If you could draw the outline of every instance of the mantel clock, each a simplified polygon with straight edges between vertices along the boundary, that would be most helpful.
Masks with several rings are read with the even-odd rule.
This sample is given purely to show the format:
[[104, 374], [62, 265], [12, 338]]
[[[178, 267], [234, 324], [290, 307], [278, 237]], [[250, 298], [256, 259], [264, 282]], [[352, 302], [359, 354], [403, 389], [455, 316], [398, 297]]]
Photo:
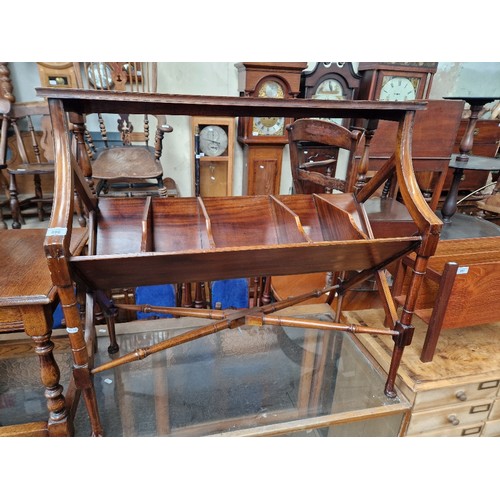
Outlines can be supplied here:
[[[281, 174], [281, 168], [284, 146], [288, 143], [286, 127], [294, 119], [281, 117], [241, 117], [238, 121], [238, 141], [244, 146], [244, 157], [247, 169], [247, 185], [246, 194], [250, 195], [265, 194], [279, 194]], [[288, 99], [298, 97], [300, 89], [300, 80], [302, 71], [307, 67], [307, 63], [253, 62], [244, 62], [235, 64], [238, 70], [238, 82], [240, 96], [248, 96], [275, 99]]]
[[433, 77], [437, 69], [438, 63], [432, 62], [375, 62], [371, 63], [359, 62], [358, 71], [361, 76], [361, 81], [358, 94], [359, 99], [391, 101], [404, 101], [420, 99], [428, 99], [430, 92]]

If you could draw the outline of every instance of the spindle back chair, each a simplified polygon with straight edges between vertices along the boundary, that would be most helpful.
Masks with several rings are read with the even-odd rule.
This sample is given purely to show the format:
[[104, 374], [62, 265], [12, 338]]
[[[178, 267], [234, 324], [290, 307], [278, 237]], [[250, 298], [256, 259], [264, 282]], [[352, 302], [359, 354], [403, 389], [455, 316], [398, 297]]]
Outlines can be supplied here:
[[[44, 205], [52, 203], [52, 177], [54, 173], [54, 158], [52, 132], [49, 113], [47, 103], [43, 101], [24, 103], [13, 103], [8, 115], [3, 115], [1, 133], [1, 138], [4, 160], [9, 176], [9, 195], [13, 229], [19, 229], [25, 223], [22, 209], [35, 206], [39, 220], [43, 221], [46, 215]], [[33, 188], [23, 196], [18, 189], [18, 177], [29, 177], [33, 179]], [[50, 182], [45, 184], [50, 187], [48, 195], [43, 193], [42, 180], [43, 176], [50, 177]]]
[[[92, 186], [91, 178], [97, 182], [95, 189], [97, 194], [107, 194], [117, 196], [133, 196], [155, 194], [162, 196], [168, 196], [167, 187], [163, 184], [164, 171], [161, 162], [164, 134], [172, 132], [173, 128], [167, 124], [165, 115], [155, 115], [143, 114], [142, 118], [125, 113], [111, 114], [99, 112], [93, 125], [97, 130], [92, 134], [89, 129], [91, 124], [86, 123], [85, 140], [92, 158], [92, 169], [85, 174]], [[110, 90], [149, 94], [157, 92], [157, 63], [149, 62], [83, 62], [81, 66], [81, 87], [105, 92]]]

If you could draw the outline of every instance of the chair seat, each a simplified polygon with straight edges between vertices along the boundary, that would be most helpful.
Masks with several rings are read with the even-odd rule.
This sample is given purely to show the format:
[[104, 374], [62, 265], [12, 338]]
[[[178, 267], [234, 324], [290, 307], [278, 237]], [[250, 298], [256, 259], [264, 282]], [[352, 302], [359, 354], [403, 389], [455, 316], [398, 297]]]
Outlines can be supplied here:
[[22, 163], [12, 167], [8, 167], [7, 171], [12, 174], [17, 175], [27, 174], [31, 175], [38, 174], [40, 175], [54, 173], [54, 164], [50, 162], [45, 163], [34, 163], [30, 164]]
[[163, 170], [160, 162], [154, 158], [154, 154], [147, 147], [129, 146], [119, 146], [103, 150], [98, 155], [92, 165], [93, 177], [97, 179], [109, 180], [146, 179], [157, 178], [163, 174]]

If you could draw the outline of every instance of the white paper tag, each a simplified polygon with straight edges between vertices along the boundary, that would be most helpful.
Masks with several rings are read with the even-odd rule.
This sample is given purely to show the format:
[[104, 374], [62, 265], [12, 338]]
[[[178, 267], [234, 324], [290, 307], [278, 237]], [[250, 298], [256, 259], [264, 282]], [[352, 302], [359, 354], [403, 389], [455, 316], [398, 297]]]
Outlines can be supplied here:
[[49, 236], [65, 236], [67, 232], [67, 228], [60, 227], [56, 227], [54, 228], [48, 228], [47, 231], [46, 235]]
[[469, 267], [467, 266], [459, 266], [457, 270], [457, 274], [467, 274], [469, 270]]

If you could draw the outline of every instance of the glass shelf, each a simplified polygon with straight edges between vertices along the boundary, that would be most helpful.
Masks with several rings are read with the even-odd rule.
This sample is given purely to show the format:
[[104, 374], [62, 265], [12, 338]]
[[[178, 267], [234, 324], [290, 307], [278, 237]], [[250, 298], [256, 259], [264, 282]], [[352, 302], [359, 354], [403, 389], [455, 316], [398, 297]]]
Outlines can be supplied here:
[[[397, 436], [411, 405], [401, 396], [391, 399], [384, 395], [385, 374], [381, 373], [353, 338], [345, 333], [272, 326], [244, 326], [205, 337], [95, 375], [95, 382], [100, 414], [105, 436], [309, 436]], [[47, 411], [43, 388], [39, 379], [38, 359], [29, 339], [0, 343], [0, 425], [6, 425], [47, 420]], [[208, 320], [188, 318], [123, 322], [116, 325], [121, 355], [179, 334], [194, 326], [208, 324]], [[54, 336], [55, 347], [54, 354], [61, 370], [61, 383], [66, 390], [70, 378], [71, 362], [69, 343], [65, 336]], [[293, 307], [294, 316], [331, 319], [330, 308], [324, 304]], [[90, 426], [82, 399], [75, 417], [75, 436], [90, 436]], [[106, 326], [98, 325], [98, 349], [95, 366], [109, 360]]]

